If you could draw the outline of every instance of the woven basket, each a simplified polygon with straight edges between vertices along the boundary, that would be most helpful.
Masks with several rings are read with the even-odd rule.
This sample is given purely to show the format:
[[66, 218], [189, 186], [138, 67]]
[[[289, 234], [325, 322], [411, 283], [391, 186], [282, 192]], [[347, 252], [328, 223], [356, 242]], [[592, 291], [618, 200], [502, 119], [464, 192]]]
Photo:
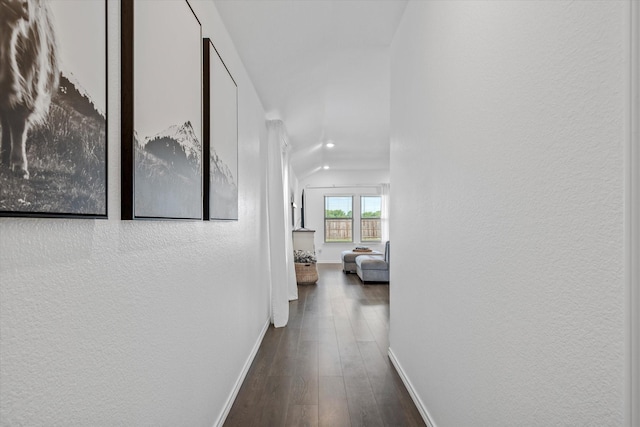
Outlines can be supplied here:
[[296, 280], [298, 284], [311, 284], [316, 283], [318, 279], [318, 274], [317, 269], [315, 263], [295, 263]]

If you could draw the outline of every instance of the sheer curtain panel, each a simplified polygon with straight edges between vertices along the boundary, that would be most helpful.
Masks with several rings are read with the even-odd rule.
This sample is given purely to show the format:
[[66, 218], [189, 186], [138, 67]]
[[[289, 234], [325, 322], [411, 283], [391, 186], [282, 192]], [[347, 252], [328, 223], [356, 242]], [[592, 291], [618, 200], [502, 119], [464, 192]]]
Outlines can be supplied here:
[[381, 219], [382, 237], [382, 242], [385, 242], [389, 240], [389, 223], [390, 201], [390, 183], [384, 183], [381, 185], [382, 205]]
[[288, 148], [286, 132], [283, 122], [279, 120], [267, 121], [268, 139], [268, 165], [267, 169], [269, 244], [270, 254], [271, 310], [272, 322], [276, 328], [286, 326], [289, 315], [289, 299], [297, 299], [297, 289], [293, 259], [292, 234], [288, 192], [289, 170], [288, 163]]

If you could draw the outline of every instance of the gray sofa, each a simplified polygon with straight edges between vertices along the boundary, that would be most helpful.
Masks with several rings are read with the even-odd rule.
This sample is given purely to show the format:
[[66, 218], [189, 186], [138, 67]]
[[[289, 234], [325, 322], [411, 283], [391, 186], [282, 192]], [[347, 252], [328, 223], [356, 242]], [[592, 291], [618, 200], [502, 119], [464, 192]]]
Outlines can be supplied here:
[[342, 252], [341, 256], [342, 260], [342, 266], [343, 272], [348, 273], [356, 273], [356, 263], [355, 261], [357, 257], [362, 256], [372, 255], [376, 255], [381, 259], [383, 255], [380, 251], [362, 252], [355, 252], [352, 250], [347, 250]]
[[390, 259], [389, 244], [388, 240], [385, 245], [384, 259], [378, 256], [364, 255], [360, 255], [355, 259], [356, 265], [356, 272], [358, 276], [364, 283], [369, 282], [389, 282], [389, 263]]

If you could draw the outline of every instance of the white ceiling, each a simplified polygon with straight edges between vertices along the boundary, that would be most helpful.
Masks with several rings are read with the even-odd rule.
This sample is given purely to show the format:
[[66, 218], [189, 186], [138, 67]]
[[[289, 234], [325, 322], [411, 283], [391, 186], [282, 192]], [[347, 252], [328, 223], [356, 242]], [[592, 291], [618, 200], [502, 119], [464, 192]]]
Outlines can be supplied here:
[[[292, 163], [297, 176], [302, 179], [321, 170], [321, 166], [328, 165], [333, 170], [389, 170], [389, 127], [390, 95], [389, 46], [406, 6], [407, 0], [214, 0], [218, 10], [260, 97], [269, 119], [281, 119], [285, 122], [293, 152]], [[323, 144], [331, 139], [336, 146], [329, 150]]]

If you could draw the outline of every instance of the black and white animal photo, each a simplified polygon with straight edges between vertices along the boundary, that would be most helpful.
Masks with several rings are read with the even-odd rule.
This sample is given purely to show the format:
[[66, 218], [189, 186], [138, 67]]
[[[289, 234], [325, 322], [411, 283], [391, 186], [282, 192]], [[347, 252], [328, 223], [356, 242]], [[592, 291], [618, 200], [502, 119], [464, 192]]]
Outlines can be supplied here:
[[0, 122], [2, 126], [2, 163], [22, 178], [28, 179], [29, 175], [26, 154], [27, 134], [32, 125], [42, 123], [49, 109], [52, 95], [58, 88], [59, 76], [57, 44], [49, 10], [41, 0], [0, 0]]
[[0, 0], [0, 215], [34, 214], [55, 216], [78, 215], [102, 216], [106, 213], [106, 0], [85, 0], [81, 2], [65, 0]]

